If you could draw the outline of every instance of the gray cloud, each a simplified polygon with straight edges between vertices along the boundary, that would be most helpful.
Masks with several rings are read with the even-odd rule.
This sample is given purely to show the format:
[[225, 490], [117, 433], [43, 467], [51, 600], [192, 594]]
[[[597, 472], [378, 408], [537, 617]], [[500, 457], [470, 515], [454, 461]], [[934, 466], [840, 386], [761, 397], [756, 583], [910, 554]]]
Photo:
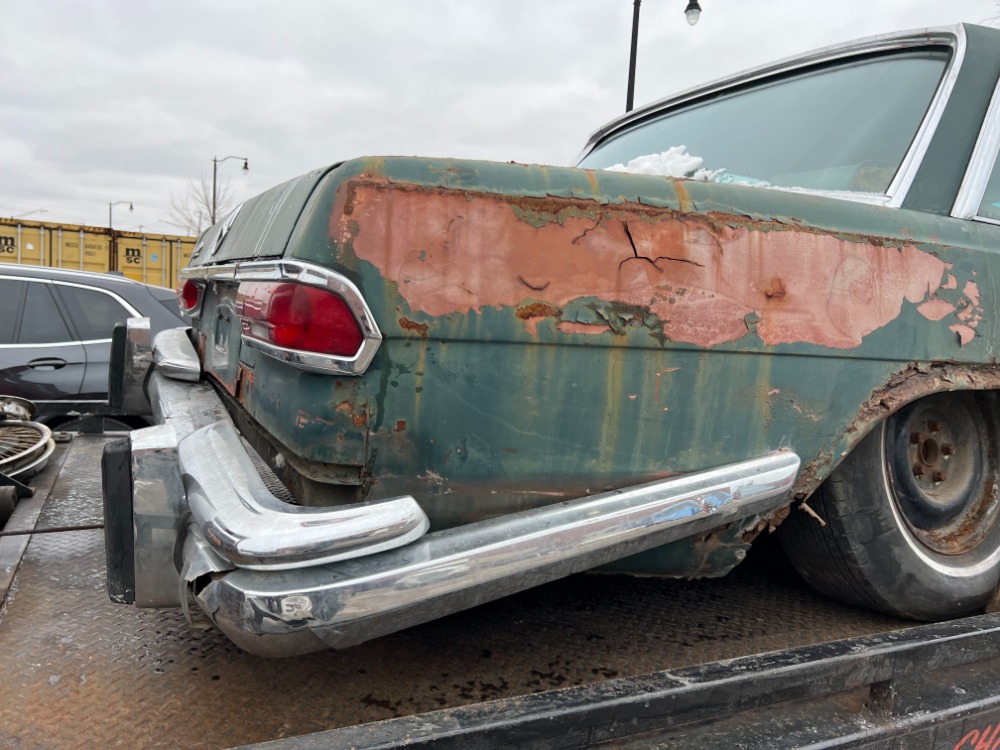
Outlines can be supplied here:
[[[225, 162], [219, 174], [242, 199], [312, 168], [361, 154], [415, 154], [556, 163], [570, 163], [594, 128], [623, 111], [632, 7], [630, 0], [433, 0], [309, 1], [286, 3], [175, 0], [169, 3], [128, 3], [121, 1], [6, 0], [0, 42], [0, 215], [16, 215], [44, 207], [46, 220], [105, 224], [109, 200], [133, 200], [135, 213], [115, 211], [115, 224], [124, 228], [166, 232], [171, 194], [182, 195], [188, 182], [210, 173], [212, 156], [248, 155], [252, 171], [244, 178], [237, 162]], [[648, 0], [643, 4], [636, 100], [643, 103], [723, 75], [823, 45], [918, 26], [982, 20], [1000, 13], [992, 0], [930, 0], [807, 2], [800, 0], [703, 0], [703, 20], [692, 29], [683, 21], [683, 0]]]

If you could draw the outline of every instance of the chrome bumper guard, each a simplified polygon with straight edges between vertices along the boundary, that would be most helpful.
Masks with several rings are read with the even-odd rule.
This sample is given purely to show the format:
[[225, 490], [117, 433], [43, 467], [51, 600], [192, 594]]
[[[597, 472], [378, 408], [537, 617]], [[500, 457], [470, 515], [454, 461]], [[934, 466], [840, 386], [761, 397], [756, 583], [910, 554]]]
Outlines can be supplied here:
[[[250, 653], [280, 657], [349, 646], [745, 518], [766, 513], [786, 505], [801, 462], [794, 453], [785, 452], [428, 534], [426, 517], [411, 496], [329, 509], [302, 508], [278, 501], [265, 487], [216, 393], [205, 383], [192, 383], [189, 344], [185, 328], [159, 334], [154, 348], [172, 356], [156, 358], [156, 369], [145, 381], [158, 425], [132, 433], [132, 482], [135, 541], [135, 603], [142, 606], [186, 606], [192, 598], [229, 638]], [[176, 352], [189, 359], [186, 368], [172, 362]]]

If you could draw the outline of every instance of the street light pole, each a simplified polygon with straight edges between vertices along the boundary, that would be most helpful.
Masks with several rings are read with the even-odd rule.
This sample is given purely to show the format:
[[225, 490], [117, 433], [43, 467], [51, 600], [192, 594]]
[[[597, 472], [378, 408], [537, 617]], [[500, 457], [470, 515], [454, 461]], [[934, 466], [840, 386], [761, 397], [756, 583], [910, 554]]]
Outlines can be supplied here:
[[632, 28], [630, 60], [628, 79], [626, 108], [626, 112], [632, 111], [633, 105], [635, 74], [637, 53], [638, 31], [641, 0], [634, 0], [634, 4]]
[[[627, 90], [626, 113], [633, 110], [635, 76], [639, 21], [641, 0], [634, 0], [630, 59]], [[700, 18], [701, 8], [698, 0], [689, 0], [685, 10], [685, 17], [689, 25], [695, 25]]]
[[124, 201], [109, 202], [109, 231], [113, 232], [113, 216], [112, 212], [113, 206], [127, 203], [129, 207], [129, 211], [132, 212], [134, 211], [132, 201]]
[[242, 170], [245, 175], [249, 170], [247, 157], [239, 156], [226, 156], [221, 159], [213, 157], [213, 171], [212, 194], [211, 213], [210, 218], [213, 225], [216, 223], [217, 197], [217, 175], [218, 165], [223, 162], [230, 159], [242, 159], [244, 163]]

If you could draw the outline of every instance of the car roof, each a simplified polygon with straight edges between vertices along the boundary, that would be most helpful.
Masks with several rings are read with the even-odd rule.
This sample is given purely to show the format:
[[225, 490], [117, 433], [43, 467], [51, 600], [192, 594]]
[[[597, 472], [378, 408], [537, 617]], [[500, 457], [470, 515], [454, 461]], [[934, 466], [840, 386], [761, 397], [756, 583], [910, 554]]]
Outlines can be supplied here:
[[38, 266], [29, 266], [13, 264], [0, 264], [0, 276], [13, 276], [46, 280], [73, 282], [107, 288], [121, 288], [129, 286], [151, 286], [115, 273], [98, 273], [86, 271], [70, 270]]

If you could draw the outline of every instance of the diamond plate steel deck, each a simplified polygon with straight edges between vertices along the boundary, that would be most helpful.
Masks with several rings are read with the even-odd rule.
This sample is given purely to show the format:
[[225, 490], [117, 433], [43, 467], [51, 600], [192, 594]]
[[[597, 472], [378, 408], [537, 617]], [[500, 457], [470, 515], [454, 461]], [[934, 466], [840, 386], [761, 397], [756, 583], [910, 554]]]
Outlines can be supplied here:
[[[855, 610], [821, 599], [782, 566], [758, 556], [722, 580], [685, 582], [612, 576], [577, 576], [341, 652], [329, 652], [285, 660], [268, 660], [241, 653], [216, 631], [189, 626], [180, 610], [153, 611], [112, 604], [104, 591], [103, 531], [83, 530], [33, 535], [0, 613], [0, 747], [51, 748], [94, 746], [218, 748], [257, 742], [494, 699], [877, 632], [912, 624]], [[99, 459], [105, 438], [78, 435], [54, 481], [38, 521], [37, 529], [90, 525], [101, 521]], [[42, 488], [52, 478], [43, 473], [34, 483]]]

